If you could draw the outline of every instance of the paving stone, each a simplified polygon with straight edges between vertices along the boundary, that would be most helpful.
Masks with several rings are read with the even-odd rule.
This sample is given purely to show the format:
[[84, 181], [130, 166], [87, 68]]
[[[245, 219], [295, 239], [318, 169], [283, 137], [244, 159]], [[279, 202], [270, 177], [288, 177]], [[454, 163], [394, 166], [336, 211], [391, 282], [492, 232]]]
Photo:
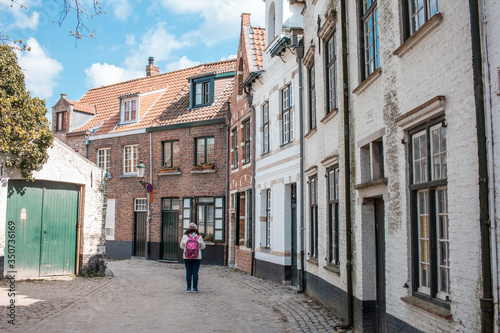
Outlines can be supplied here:
[[[6, 311], [0, 312], [0, 331], [37, 332], [93, 332], [138, 331], [151, 332], [156, 331], [183, 332], [188, 324], [205, 331], [226, 332], [352, 332], [340, 329], [341, 321], [332, 313], [312, 302], [303, 294], [298, 294], [291, 288], [226, 267], [202, 265], [200, 272], [199, 293], [185, 293], [185, 273], [183, 265], [133, 259], [107, 262], [115, 277], [89, 278], [76, 277], [59, 280], [27, 281], [16, 281], [16, 326], [7, 323]], [[0, 305], [4, 310], [10, 299], [7, 295], [7, 285], [5, 281], [0, 286]]]

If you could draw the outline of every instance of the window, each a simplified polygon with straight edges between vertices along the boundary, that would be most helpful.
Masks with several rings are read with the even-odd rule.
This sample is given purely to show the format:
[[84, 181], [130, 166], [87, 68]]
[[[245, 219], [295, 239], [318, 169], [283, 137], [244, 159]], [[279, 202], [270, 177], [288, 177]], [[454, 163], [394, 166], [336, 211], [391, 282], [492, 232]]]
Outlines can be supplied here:
[[56, 115], [56, 131], [65, 131], [66, 129], [67, 112], [65, 111], [63, 112], [57, 112]]
[[449, 273], [450, 269], [449, 252], [448, 218], [447, 199], [447, 162], [446, 158], [447, 148], [446, 127], [443, 127], [442, 122], [438, 122], [420, 129], [410, 134], [411, 150], [410, 156], [411, 168], [411, 183], [410, 187], [412, 200], [412, 232], [413, 242], [419, 257], [413, 258], [414, 272], [414, 290], [419, 294], [435, 299], [448, 300], [450, 285]]
[[97, 156], [97, 165], [106, 171], [106, 172], [110, 172], [110, 148], [104, 148], [102, 149], [98, 149]]
[[339, 169], [340, 168], [336, 167], [327, 171], [328, 181], [328, 201], [329, 213], [328, 228], [328, 242], [329, 246], [328, 251], [328, 258], [329, 264], [335, 265], [339, 265], [339, 221], [338, 217], [339, 211]]
[[439, 0], [408, 0], [409, 7], [410, 27], [410, 33], [412, 34], [416, 32], [429, 18], [438, 13], [439, 9]]
[[195, 165], [200, 164], [206, 163], [210, 163], [215, 164], [215, 152], [214, 137], [205, 137], [203, 138], [196, 138], [196, 152]]
[[224, 241], [224, 197], [196, 197], [197, 213], [197, 223], [200, 234], [205, 234], [209, 236], [215, 241]]
[[337, 99], [336, 88], [337, 84], [336, 67], [336, 35], [334, 32], [326, 42], [326, 53], [325, 51], [326, 59], [326, 70], [327, 98], [327, 113], [331, 112], [337, 108]]
[[213, 99], [214, 79], [213, 77], [209, 78], [204, 77], [204, 78], [193, 81], [192, 86], [192, 95], [191, 107], [197, 107], [206, 106], [212, 103]]
[[364, 60], [364, 78], [368, 77], [376, 69], [380, 67], [379, 39], [378, 18], [377, 0], [363, 0], [362, 18], [361, 18], [363, 26]]
[[314, 64], [308, 69], [309, 83], [309, 128], [310, 130], [314, 128], [316, 128], [316, 102], [315, 81], [315, 69]]
[[384, 166], [383, 143], [382, 138], [378, 138], [380, 139], [375, 140], [364, 146], [360, 148], [361, 171], [361, 182], [363, 183], [383, 178], [384, 176]]
[[115, 232], [115, 199], [107, 199], [106, 202], [106, 215], [105, 226], [106, 240], [114, 240]]
[[165, 211], [171, 211], [178, 212], [180, 208], [180, 199], [176, 198], [163, 198], [162, 201], [162, 210]]
[[147, 199], [145, 198], [137, 198], [135, 199], [134, 210], [136, 212], [140, 212], [147, 211]]
[[136, 173], [137, 171], [137, 166], [139, 163], [138, 151], [138, 147], [139, 146], [135, 145], [124, 146], [124, 168], [123, 170], [124, 174]]
[[133, 122], [137, 120], [137, 113], [138, 115], [137, 108], [137, 100], [133, 99], [134, 100], [127, 100], [123, 101], [123, 111], [122, 122]]
[[237, 134], [237, 130], [236, 128], [232, 131], [233, 139], [233, 167], [234, 169], [238, 168], [238, 143]]
[[163, 142], [163, 161], [162, 166], [174, 168], [172, 167], [180, 167], [180, 154], [179, 141], [165, 141], [167, 142]]
[[291, 88], [288, 84], [281, 92], [281, 101], [282, 111], [281, 109], [282, 117], [282, 144], [290, 143], [292, 139], [291, 124], [292, 126], [291, 119]]
[[318, 180], [317, 176], [313, 176], [315, 177], [310, 178], [310, 257], [318, 260], [318, 200], [317, 202], [318, 196], [318, 183], [317, 185]]
[[250, 120], [248, 120], [244, 122], [244, 143], [245, 163], [249, 163], [250, 162], [251, 154], [251, 144], [250, 146], [251, 138], [250, 140], [251, 135], [250, 124]]
[[271, 244], [270, 239], [271, 241], [271, 190], [269, 189], [265, 191], [265, 207], [266, 221], [265, 240], [265, 244], [266, 248], [270, 248]]
[[269, 135], [269, 103], [265, 102], [262, 108], [263, 114], [263, 154], [265, 154], [269, 152], [270, 147], [269, 140], [270, 140]]

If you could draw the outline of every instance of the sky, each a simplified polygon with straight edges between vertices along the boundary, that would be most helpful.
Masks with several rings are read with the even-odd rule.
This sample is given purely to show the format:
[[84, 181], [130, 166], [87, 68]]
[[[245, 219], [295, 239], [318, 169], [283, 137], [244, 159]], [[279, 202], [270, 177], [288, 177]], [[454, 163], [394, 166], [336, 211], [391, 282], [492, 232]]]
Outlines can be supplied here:
[[[48, 112], [47, 116], [51, 119], [51, 107], [57, 103], [61, 93], [67, 94], [68, 99], [77, 101], [91, 88], [145, 76], [145, 68], [151, 55], [162, 73], [206, 63], [235, 58], [238, 46], [242, 13], [250, 13], [252, 26], [264, 26], [264, 1], [258, 0], [101, 0], [102, 11], [107, 12], [84, 21], [94, 38], [85, 37], [76, 41], [69, 31], [75, 31], [76, 19], [74, 12], [69, 13], [61, 26], [57, 23], [62, 9], [63, 0], [15, 0], [28, 8], [22, 8], [15, 2], [11, 8], [11, 0], [0, 0], [0, 34], [9, 35], [11, 40], [22, 39], [32, 51], [17, 51], [19, 64], [24, 72], [27, 90], [31, 91], [31, 96], [45, 99]], [[92, 0], [79, 0], [88, 8], [92, 8]]]

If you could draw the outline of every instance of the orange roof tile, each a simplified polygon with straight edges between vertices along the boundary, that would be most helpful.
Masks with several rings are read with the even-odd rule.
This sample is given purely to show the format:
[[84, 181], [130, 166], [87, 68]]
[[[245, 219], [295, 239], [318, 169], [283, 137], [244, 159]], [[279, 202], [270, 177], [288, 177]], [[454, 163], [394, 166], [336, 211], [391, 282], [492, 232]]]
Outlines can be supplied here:
[[[216, 96], [213, 105], [189, 110], [189, 93], [190, 85], [187, 78], [196, 75], [212, 72], [216, 74], [234, 72], [236, 59], [199, 65], [194, 67], [148, 77], [135, 79], [107, 86], [90, 89], [79, 101], [74, 103], [81, 107], [95, 105], [97, 113], [88, 123], [71, 131], [75, 132], [97, 128], [96, 135], [144, 128], [159, 125], [224, 117], [226, 109], [224, 97], [228, 99], [232, 92], [232, 80], [224, 89], [221, 96]], [[136, 94], [140, 97], [139, 112], [139, 120], [134, 123], [121, 125], [119, 110], [120, 98], [131, 94]]]
[[77, 102], [72, 102], [74, 110], [82, 112], [91, 114], [95, 114], [95, 110], [96, 112], [95, 106], [83, 103]]
[[263, 69], [263, 52], [265, 48], [265, 29], [258, 27], [253, 27], [249, 26], [247, 31], [249, 42], [249, 49], [251, 56], [253, 71], [259, 71]]

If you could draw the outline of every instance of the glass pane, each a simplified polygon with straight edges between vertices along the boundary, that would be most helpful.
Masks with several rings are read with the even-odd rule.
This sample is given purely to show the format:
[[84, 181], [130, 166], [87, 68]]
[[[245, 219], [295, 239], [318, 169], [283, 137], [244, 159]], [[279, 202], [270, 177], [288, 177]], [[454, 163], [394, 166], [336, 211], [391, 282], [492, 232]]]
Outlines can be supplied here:
[[184, 205], [182, 206], [189, 208], [191, 204], [191, 200], [187, 198], [185, 199], [184, 200]]
[[215, 206], [219, 208], [222, 208], [223, 206], [223, 198], [216, 198], [215, 201]]
[[214, 223], [212, 222], [207, 222], [206, 225], [206, 233], [210, 233], [210, 234], [214, 235]]
[[215, 240], [222, 240], [223, 238], [223, 232], [221, 230], [217, 230], [216, 232], [215, 230], [215, 237], [214, 235]]
[[171, 156], [172, 158], [171, 142], [166, 142], [164, 145], [164, 152], [165, 166], [172, 166], [172, 161]]
[[214, 201], [213, 197], [198, 197], [197, 200], [198, 202], [203, 203], [212, 203]]
[[428, 269], [428, 265], [422, 264], [420, 266], [421, 271], [420, 278], [420, 285], [423, 286], [428, 287], [428, 276], [429, 274]]
[[214, 163], [215, 163], [215, 151], [214, 138], [207, 138], [207, 162]]
[[209, 222], [213, 223], [214, 219], [214, 207], [213, 205], [209, 205], [205, 207], [207, 208], [206, 212], [207, 216], [206, 217], [206, 221]]
[[180, 208], [180, 200], [178, 199], [172, 199], [171, 209], [175, 211], [178, 211]]
[[216, 209], [215, 212], [215, 218], [218, 219], [222, 219], [223, 217], [223, 210], [221, 209]]
[[185, 208], [183, 211], [184, 218], [185, 218], [189, 219], [190, 215], [190, 209]]
[[223, 221], [219, 219], [216, 219], [215, 224], [215, 228], [218, 229], [222, 229], [223, 227]]
[[205, 163], [205, 140], [203, 139], [197, 139], [197, 159], [196, 163], [198, 164], [201, 163]]
[[202, 84], [196, 84], [196, 94], [195, 103], [196, 105], [201, 104], [202, 104]]
[[205, 222], [205, 206], [198, 206], [198, 214], [197, 218], [198, 220], [198, 224], [200, 225], [203, 224], [199, 222]]
[[172, 206], [171, 208], [171, 200], [169, 199], [163, 199], [163, 210], [171, 210]]
[[179, 143], [178, 141], [174, 141], [173, 144], [173, 157], [172, 166], [176, 167], [180, 166], [180, 150]]

